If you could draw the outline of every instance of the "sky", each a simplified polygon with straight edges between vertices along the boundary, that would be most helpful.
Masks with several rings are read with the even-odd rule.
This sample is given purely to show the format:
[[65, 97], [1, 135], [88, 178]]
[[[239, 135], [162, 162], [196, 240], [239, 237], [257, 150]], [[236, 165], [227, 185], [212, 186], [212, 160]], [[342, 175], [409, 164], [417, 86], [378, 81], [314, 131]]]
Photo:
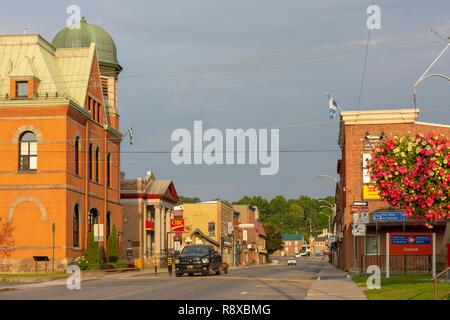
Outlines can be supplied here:
[[[149, 169], [160, 179], [172, 179], [180, 196], [199, 196], [202, 200], [219, 199], [233, 201], [245, 196], [259, 195], [269, 198], [280, 194], [290, 198], [305, 194], [315, 197], [322, 197], [335, 193], [332, 181], [317, 178], [321, 173], [337, 176], [336, 165], [340, 155], [337, 150], [338, 118], [329, 119], [325, 92], [329, 92], [344, 110], [357, 110], [358, 106], [368, 34], [366, 10], [373, 0], [319, 0], [311, 1], [289, 0], [138, 0], [42, 1], [4, 0], [0, 18], [0, 34], [19, 34], [27, 27], [28, 33], [39, 33], [49, 41], [65, 24], [68, 17], [66, 10], [69, 5], [78, 5], [88, 22], [100, 25], [111, 34], [117, 46], [119, 62], [123, 68], [119, 78], [119, 106], [122, 133], [132, 126], [134, 133], [133, 145], [123, 140], [121, 163], [127, 179], [144, 176]], [[374, 2], [381, 8], [381, 29], [371, 31], [363, 88], [358, 110], [412, 108], [412, 85], [444, 47], [443, 41], [429, 30], [434, 28], [445, 40], [450, 34], [450, 0], [386, 0]], [[280, 128], [280, 149], [307, 151], [280, 153], [280, 166], [277, 175], [261, 176], [259, 165], [174, 165], [168, 152], [176, 144], [170, 140], [173, 130], [185, 128], [192, 132], [195, 120], [203, 121], [203, 129]], [[436, 78], [425, 81], [418, 89], [418, 105], [421, 110], [419, 121], [450, 123], [450, 89], [448, 81]], [[433, 72], [450, 74], [450, 51], [434, 67]], [[136, 151], [164, 151], [160, 153], [136, 153]], [[313, 150], [330, 150], [321, 153]]]

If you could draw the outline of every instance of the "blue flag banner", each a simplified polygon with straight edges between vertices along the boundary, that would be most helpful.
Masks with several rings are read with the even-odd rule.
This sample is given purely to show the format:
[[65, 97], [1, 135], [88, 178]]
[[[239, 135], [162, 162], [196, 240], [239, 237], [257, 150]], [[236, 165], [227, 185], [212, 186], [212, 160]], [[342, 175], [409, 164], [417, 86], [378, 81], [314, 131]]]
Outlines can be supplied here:
[[328, 103], [329, 113], [330, 119], [333, 119], [335, 116], [337, 111], [338, 105], [336, 101], [335, 101], [333, 97], [331, 97], [327, 92], [328, 99], [329, 97]]

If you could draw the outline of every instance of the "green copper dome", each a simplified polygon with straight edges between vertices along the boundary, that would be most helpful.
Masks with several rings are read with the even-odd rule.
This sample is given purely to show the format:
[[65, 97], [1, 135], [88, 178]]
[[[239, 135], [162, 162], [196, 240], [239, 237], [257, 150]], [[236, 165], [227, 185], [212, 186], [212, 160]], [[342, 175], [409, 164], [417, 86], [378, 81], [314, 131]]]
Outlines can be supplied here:
[[84, 17], [80, 21], [80, 29], [75, 28], [71, 29], [67, 28], [67, 27], [58, 32], [52, 41], [52, 45], [56, 48], [72, 48], [89, 47], [93, 41], [96, 45], [96, 53], [99, 63], [104, 63], [118, 65], [116, 46], [112, 37], [102, 28], [96, 25], [87, 23]]

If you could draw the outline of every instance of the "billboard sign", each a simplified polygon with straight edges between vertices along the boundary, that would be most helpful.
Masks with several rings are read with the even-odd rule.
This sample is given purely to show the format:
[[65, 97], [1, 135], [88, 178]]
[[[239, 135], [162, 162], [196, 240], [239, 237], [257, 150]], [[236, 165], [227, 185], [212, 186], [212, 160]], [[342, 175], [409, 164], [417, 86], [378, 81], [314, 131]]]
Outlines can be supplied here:
[[379, 192], [377, 186], [373, 184], [364, 184], [363, 187], [363, 198], [367, 200], [375, 200], [380, 199]]
[[182, 218], [175, 218], [171, 220], [171, 231], [174, 232], [184, 232], [184, 219]]
[[398, 254], [401, 255], [406, 254], [415, 255], [413, 254], [422, 255], [431, 255], [433, 252], [432, 233], [392, 233], [390, 236], [390, 240], [389, 242], [390, 246], [389, 250], [390, 254], [394, 255]]

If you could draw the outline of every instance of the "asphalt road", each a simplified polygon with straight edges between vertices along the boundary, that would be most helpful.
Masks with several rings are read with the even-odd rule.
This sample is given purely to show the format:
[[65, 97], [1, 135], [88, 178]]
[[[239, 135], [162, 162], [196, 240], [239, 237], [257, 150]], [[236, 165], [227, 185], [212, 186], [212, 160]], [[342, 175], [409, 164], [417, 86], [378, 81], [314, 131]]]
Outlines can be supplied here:
[[126, 299], [141, 300], [149, 300], [153, 299], [162, 300], [213, 300], [217, 299], [264, 300], [300, 300], [304, 299], [311, 285], [317, 278], [325, 263], [313, 258], [303, 257], [297, 260], [297, 266], [288, 266], [280, 259], [280, 264], [259, 266], [230, 270], [228, 274], [209, 276], [185, 276], [178, 278], [164, 274], [157, 275], [134, 273], [124, 273], [89, 281], [81, 282], [81, 290], [68, 290], [64, 284], [54, 286], [29, 288], [16, 290], [0, 291], [0, 300], [23, 299], [47, 299], [58, 300], [62, 299], [103, 300], [122, 300]]

